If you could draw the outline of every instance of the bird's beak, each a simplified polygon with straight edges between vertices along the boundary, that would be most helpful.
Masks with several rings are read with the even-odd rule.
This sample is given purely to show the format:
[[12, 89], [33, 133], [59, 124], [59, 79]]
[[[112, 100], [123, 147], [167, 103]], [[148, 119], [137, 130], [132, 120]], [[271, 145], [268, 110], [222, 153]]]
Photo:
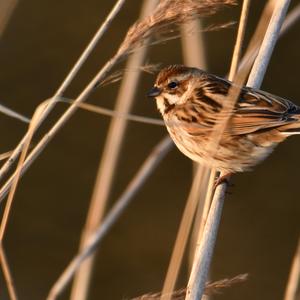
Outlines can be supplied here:
[[156, 97], [160, 95], [162, 91], [162, 90], [157, 87], [153, 87], [148, 93], [147, 96], [150, 97]]

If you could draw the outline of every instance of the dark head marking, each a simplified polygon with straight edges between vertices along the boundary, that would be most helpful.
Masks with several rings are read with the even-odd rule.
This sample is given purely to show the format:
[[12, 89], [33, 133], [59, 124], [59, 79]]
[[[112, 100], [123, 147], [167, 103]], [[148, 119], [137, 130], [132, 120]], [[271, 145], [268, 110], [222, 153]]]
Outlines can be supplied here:
[[156, 82], [157, 85], [160, 85], [168, 81], [168, 79], [188, 73], [194, 70], [198, 70], [195, 68], [190, 68], [183, 65], [171, 65], [161, 70], [158, 75]]

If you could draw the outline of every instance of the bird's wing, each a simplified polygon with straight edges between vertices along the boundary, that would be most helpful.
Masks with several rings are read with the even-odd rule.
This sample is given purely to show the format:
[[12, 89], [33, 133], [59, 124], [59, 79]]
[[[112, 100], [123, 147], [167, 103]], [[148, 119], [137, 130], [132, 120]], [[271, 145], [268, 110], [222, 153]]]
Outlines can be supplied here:
[[[299, 120], [300, 108], [290, 101], [265, 92], [247, 87], [242, 87], [240, 93], [239, 98], [230, 117], [228, 125], [225, 132], [232, 135], [240, 135], [254, 133], [260, 130], [274, 128], [289, 124]], [[187, 103], [176, 106], [173, 111], [173, 115], [181, 122], [179, 126], [184, 126], [185, 131], [191, 135], [196, 136], [207, 135], [209, 131], [214, 130], [216, 124], [222, 121], [222, 108], [225, 101], [230, 101], [226, 97], [232, 84], [231, 82], [217, 76], [206, 74], [204, 79], [199, 80], [196, 92]]]
[[241, 91], [240, 97], [236, 104], [234, 112], [230, 120], [229, 128], [232, 134], [240, 135], [258, 131], [263, 129], [279, 127], [294, 122], [299, 118], [293, 118], [297, 115], [299, 115], [300, 111], [299, 107], [294, 104], [290, 101], [282, 98], [259, 90], [255, 90], [247, 87], [244, 87]]
[[[247, 87], [242, 87], [240, 93], [239, 97], [236, 103], [229, 122], [228, 131], [232, 134], [237, 135], [250, 133], [269, 128], [273, 128], [292, 123], [299, 120], [300, 108], [290, 101], [263, 91]], [[215, 94], [224, 96], [228, 95], [228, 92], [233, 83], [217, 76], [208, 74], [203, 87], [203, 93], [213, 99]], [[201, 102], [201, 96], [200, 94], [197, 100]]]

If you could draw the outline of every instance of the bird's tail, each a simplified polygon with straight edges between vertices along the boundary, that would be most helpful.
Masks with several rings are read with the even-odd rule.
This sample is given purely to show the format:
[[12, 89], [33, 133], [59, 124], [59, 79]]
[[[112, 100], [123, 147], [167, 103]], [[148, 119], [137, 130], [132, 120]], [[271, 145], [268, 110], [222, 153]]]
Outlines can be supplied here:
[[297, 114], [293, 116], [293, 121], [292, 121], [289, 123], [279, 127], [278, 130], [284, 135], [288, 135], [286, 136], [300, 134], [300, 114]]

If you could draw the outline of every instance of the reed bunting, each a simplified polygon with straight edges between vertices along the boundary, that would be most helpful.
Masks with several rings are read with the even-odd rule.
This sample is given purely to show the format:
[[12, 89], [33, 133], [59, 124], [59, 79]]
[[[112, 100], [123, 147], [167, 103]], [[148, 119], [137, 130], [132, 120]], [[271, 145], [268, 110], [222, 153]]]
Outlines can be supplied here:
[[217, 151], [211, 151], [207, 146], [212, 142], [214, 129], [221, 119], [223, 103], [229, 98], [225, 98], [232, 84], [231, 82], [196, 68], [192, 68], [180, 65], [173, 65], [161, 70], [157, 78], [154, 86], [147, 95], [155, 98], [158, 109], [162, 115], [168, 131], [179, 150], [194, 161], [214, 167], [223, 174], [230, 174], [247, 170], [263, 160], [271, 153], [275, 146], [289, 136], [300, 133], [300, 107], [287, 100], [266, 92], [247, 87], [241, 87], [239, 95], [226, 127], [218, 143]]

